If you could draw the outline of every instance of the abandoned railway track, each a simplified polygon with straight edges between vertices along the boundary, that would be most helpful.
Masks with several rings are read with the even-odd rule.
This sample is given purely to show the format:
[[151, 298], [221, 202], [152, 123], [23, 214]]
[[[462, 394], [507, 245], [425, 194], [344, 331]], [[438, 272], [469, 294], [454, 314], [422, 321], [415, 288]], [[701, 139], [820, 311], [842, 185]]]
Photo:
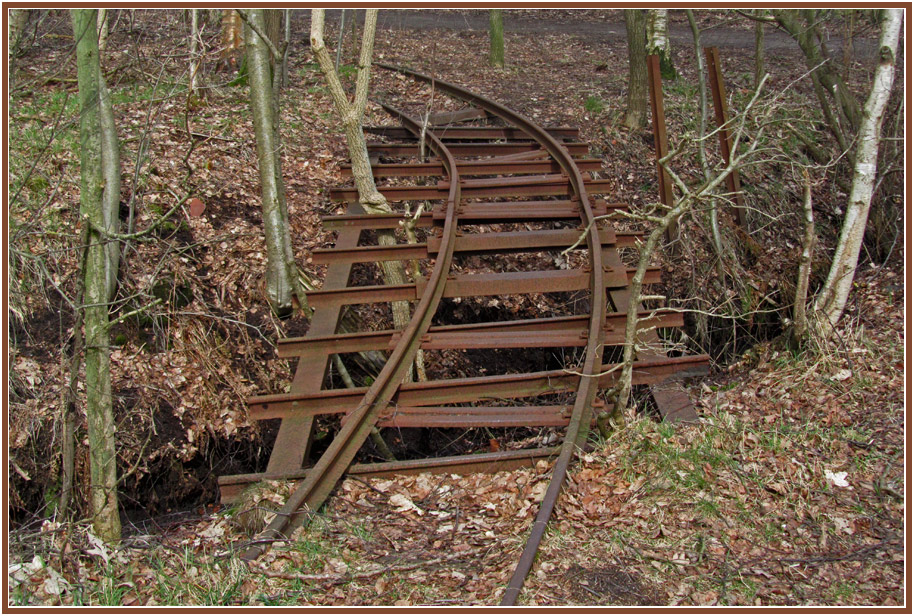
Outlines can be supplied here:
[[[266, 472], [220, 478], [223, 502], [234, 502], [247, 486], [265, 479], [285, 479], [299, 482], [284, 506], [241, 557], [252, 560], [314, 515], [344, 474], [377, 475], [425, 472], [440, 473], [493, 472], [554, 458], [551, 481], [502, 602], [511, 605], [517, 598], [576, 452], [585, 445], [595, 412], [604, 404], [597, 393], [615, 383], [613, 351], [622, 345], [631, 270], [624, 265], [618, 249], [636, 244], [639, 234], [619, 232], [599, 217], [626, 206], [595, 198], [608, 192], [610, 183], [590, 176], [602, 163], [589, 157], [574, 128], [543, 128], [506, 107], [457, 86], [403, 68], [381, 66], [409, 76], [469, 105], [463, 110], [431, 115], [425, 130], [419, 119], [383, 105], [400, 126], [366, 127], [366, 131], [388, 140], [368, 146], [375, 157], [373, 172], [379, 178], [442, 177], [439, 182], [422, 185], [383, 185], [378, 188], [391, 202], [429, 200], [437, 204], [414, 218], [426, 241], [388, 246], [362, 244], [375, 230], [399, 228], [405, 215], [366, 215], [353, 188], [331, 190], [331, 200], [348, 202], [348, 214], [325, 217], [324, 225], [339, 232], [334, 248], [313, 251], [313, 261], [328, 265], [323, 288], [307, 295], [314, 314], [307, 336], [279, 341], [279, 356], [299, 358], [289, 393], [257, 396], [248, 402], [253, 418], [282, 420]], [[565, 427], [565, 437], [560, 447], [545, 447], [381, 463], [354, 464], [355, 457], [374, 428]], [[576, 349], [581, 360], [563, 369], [405, 382], [419, 351], [532, 348]], [[682, 314], [660, 309], [641, 313], [646, 322], [640, 342], [655, 349], [641, 352], [634, 366], [633, 383], [651, 385], [660, 412], [671, 418], [695, 415], [687, 396], [670, 381], [706, 371], [707, 356], [668, 356], [660, 349], [657, 329], [682, 326]], [[433, 324], [443, 299], [569, 293], [584, 294], [581, 314], [473, 323]], [[457, 271], [454, 256], [526, 254], [552, 254], [572, 244], [586, 232], [586, 253], [577, 267], [542, 267], [532, 271]], [[415, 301], [411, 319], [405, 329], [339, 333], [338, 326], [344, 306]], [[370, 352], [388, 353], [385, 365], [369, 386], [325, 390], [332, 355]], [[422, 260], [428, 274], [403, 285], [349, 286], [355, 263]], [[316, 416], [339, 415], [342, 424], [328, 447], [311, 466], [308, 462]], [[422, 135], [433, 159], [416, 162]], [[650, 271], [647, 282], [659, 282], [659, 270]], [[378, 162], [380, 156], [406, 161]], [[565, 396], [565, 403], [556, 404], [556, 394]]]

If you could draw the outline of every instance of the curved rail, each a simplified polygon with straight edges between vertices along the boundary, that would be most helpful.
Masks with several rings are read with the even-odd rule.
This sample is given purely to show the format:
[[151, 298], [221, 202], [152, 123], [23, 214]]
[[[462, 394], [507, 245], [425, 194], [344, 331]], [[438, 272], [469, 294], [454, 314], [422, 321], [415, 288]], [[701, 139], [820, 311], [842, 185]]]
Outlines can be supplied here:
[[574, 451], [586, 442], [592, 409], [599, 382], [597, 376], [602, 363], [604, 336], [603, 324], [606, 317], [606, 304], [601, 242], [593, 211], [581, 172], [567, 150], [545, 130], [525, 117], [495, 102], [472, 93], [463, 88], [408, 69], [382, 64], [376, 64], [381, 68], [398, 72], [429, 83], [453, 96], [478, 106], [523, 130], [542, 146], [559, 164], [569, 179], [574, 199], [581, 204], [582, 223], [588, 228], [587, 241], [591, 262], [591, 292], [592, 302], [585, 357], [571, 418], [561, 450], [554, 467], [552, 477], [529, 537], [501, 603], [503, 605], [513, 605], [516, 601], [526, 577], [531, 567], [565, 479]]
[[[456, 160], [441, 140], [433, 134], [427, 134], [431, 147], [443, 162], [450, 181], [445, 211], [442, 240], [432, 273], [411, 319], [381, 372], [327, 449], [276, 516], [241, 557], [245, 561], [254, 560], [264, 553], [274, 541], [287, 538], [288, 530], [306, 522], [325, 500], [351, 463], [357, 452], [368, 436], [379, 415], [389, 404], [406, 374], [421, 344], [421, 338], [427, 331], [443, 293], [453, 254], [457, 227], [457, 206], [460, 200], [460, 184]], [[387, 110], [397, 116], [418, 137], [421, 131], [417, 122], [404, 114], [385, 106]]]

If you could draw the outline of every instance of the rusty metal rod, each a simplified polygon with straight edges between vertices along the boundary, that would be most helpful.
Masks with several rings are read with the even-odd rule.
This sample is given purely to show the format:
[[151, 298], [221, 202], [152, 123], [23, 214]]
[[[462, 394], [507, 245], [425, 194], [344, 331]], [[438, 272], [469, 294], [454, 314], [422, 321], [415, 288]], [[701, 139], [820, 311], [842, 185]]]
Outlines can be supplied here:
[[[516, 178], [506, 178], [499, 180], [468, 180], [466, 185], [460, 189], [466, 198], [496, 197], [513, 197], [567, 195], [571, 192], [568, 180], [560, 177], [547, 176], [541, 180], [533, 179], [527, 182], [520, 181]], [[447, 193], [438, 186], [379, 186], [378, 189], [388, 201], [435, 200], [444, 198]], [[612, 180], [590, 180], [583, 183], [587, 195], [605, 194], [612, 191], [613, 185]], [[352, 201], [358, 199], [358, 193], [355, 187], [348, 186], [330, 189], [330, 197], [333, 202]]]
[[[591, 272], [582, 269], [470, 274], [460, 274], [447, 279], [443, 297], [448, 298], [576, 291], [590, 288]], [[344, 305], [382, 303], [398, 301], [414, 301], [423, 294], [428, 281], [421, 278], [417, 283], [396, 285], [378, 285], [309, 291], [307, 297], [310, 304], [315, 305], [337, 304]], [[626, 287], [634, 274], [636, 268], [619, 268], [607, 267], [601, 269], [601, 283], [604, 288], [619, 288]], [[661, 282], [659, 266], [648, 269], [644, 282], [648, 284]]]
[[[522, 174], [552, 174], [560, 172], [561, 168], [556, 162], [548, 160], [503, 160], [483, 159], [458, 161], [458, 167], [463, 177], [479, 175]], [[408, 163], [392, 163], [371, 165], [375, 178], [388, 177], [415, 177], [443, 175], [443, 168], [440, 162], [429, 162], [425, 163], [412, 162]], [[582, 171], [601, 171], [603, 162], [599, 159], [587, 158], [589, 159], [576, 159], [576, 163]], [[345, 177], [352, 177], [352, 166], [347, 164], [340, 167], [341, 175]]]
[[[490, 156], [494, 157], [518, 153], [534, 151], [542, 151], [540, 144], [532, 141], [530, 142], [492, 143], [467, 143], [449, 144], [449, 149], [453, 155], [462, 157], [473, 156]], [[415, 144], [396, 143], [392, 144], [382, 143], [367, 143], [367, 151], [396, 157], [417, 156], [419, 152], [419, 146]], [[589, 152], [589, 145], [582, 142], [562, 143], [572, 156], [586, 156]]]
[[[420, 347], [427, 350], [470, 348], [510, 348], [504, 345], [510, 342], [513, 348], [534, 348], [546, 346], [551, 337], [564, 336], [562, 346], [580, 347], [586, 345], [586, 335], [587, 315], [430, 327]], [[351, 353], [372, 350], [386, 350], [392, 347], [400, 334], [396, 329], [376, 332], [366, 332], [282, 339], [277, 342], [277, 356], [282, 357], [295, 357], [307, 350], [323, 348], [327, 353]], [[639, 313], [640, 327], [667, 328], [683, 326], [683, 313], [666, 310], [651, 311], [645, 310]], [[620, 344], [627, 313], [617, 312], [606, 316], [607, 345]]]
[[[661, 203], [669, 207], [673, 207], [674, 201], [672, 190], [672, 181], [668, 173], [662, 166], [659, 161], [668, 154], [668, 140], [665, 123], [663, 96], [659, 62], [659, 58], [655, 53], [647, 57], [650, 99], [655, 155], [659, 186], [659, 194]], [[676, 235], [677, 225], [675, 220], [667, 229], [666, 234], [667, 240], [671, 241]]]
[[[460, 224], [501, 223], [564, 220], [580, 220], [580, 204], [567, 200], [534, 201], [483, 203], [470, 203], [460, 207]], [[322, 217], [322, 224], [329, 229], [338, 229], [346, 227], [357, 227], [365, 229], [399, 228], [406, 218], [401, 214], [388, 214], [384, 215], [338, 215]], [[608, 203], [603, 200], [597, 200], [593, 208], [595, 215], [604, 215], [610, 211], [627, 209], [627, 205], [620, 203]], [[435, 207], [430, 213], [423, 214], [417, 221], [418, 227], [431, 227], [436, 220], [444, 219], [444, 211]]]
[[[726, 97], [718, 47], [705, 47], [704, 51], [706, 58], [717, 127], [720, 151], [724, 165], [729, 165], [732, 146], [732, 138], [727, 125], [729, 121]], [[728, 190], [733, 196], [734, 207], [739, 225], [744, 229], [748, 229], [747, 213], [744, 206], [740, 180], [739, 171], [735, 168], [726, 178]]]
[[[474, 377], [402, 384], [396, 396], [392, 396], [391, 405], [408, 407], [471, 403], [481, 400], [514, 399], [576, 390], [581, 380], [579, 371], [553, 370], [540, 372]], [[248, 400], [250, 415], [259, 420], [301, 415], [346, 414], [356, 407], [367, 389], [362, 388], [323, 390], [309, 393], [273, 394], [253, 397]], [[671, 374], [706, 374], [708, 365], [708, 355], [669, 358], [661, 357], [639, 360], [633, 364], [633, 385], [658, 383]], [[612, 387], [620, 370], [617, 366], [599, 364], [594, 376], [585, 378], [602, 388]]]
[[[492, 232], [480, 234], [469, 234], [456, 237], [455, 253], [478, 255], [499, 253], [536, 252], [570, 246], [579, 238], [581, 231], [573, 229], [557, 229], [519, 232]], [[312, 263], [323, 264], [342, 261], [354, 262], [374, 262], [384, 260], [422, 259], [437, 254], [442, 240], [435, 236], [431, 236], [426, 243], [404, 244], [389, 246], [361, 246], [353, 248], [336, 248], [316, 249], [312, 251]], [[607, 244], [612, 244], [616, 240], [614, 231], [610, 228], [600, 229], [601, 240]]]
[[[432, 132], [443, 141], [456, 140], [529, 140], [530, 136], [520, 129], [512, 127], [476, 126], [456, 126], [454, 127], [430, 127], [428, 132]], [[408, 129], [398, 126], [364, 126], [364, 132], [395, 139], [412, 139], [416, 138]], [[580, 131], [576, 128], [570, 127], [545, 127], [546, 131], [554, 137], [565, 139], [578, 139]]]

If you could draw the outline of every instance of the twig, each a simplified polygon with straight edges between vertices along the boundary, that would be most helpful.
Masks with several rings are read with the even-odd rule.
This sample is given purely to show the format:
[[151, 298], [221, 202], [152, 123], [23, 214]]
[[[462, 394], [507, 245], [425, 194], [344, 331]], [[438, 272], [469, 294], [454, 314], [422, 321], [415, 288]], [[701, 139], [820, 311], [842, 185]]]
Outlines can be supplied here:
[[293, 572], [279, 572], [273, 571], [256, 562], [248, 563], [255, 571], [271, 578], [308, 582], [322, 583], [328, 585], [336, 585], [358, 580], [370, 578], [387, 573], [409, 571], [424, 567], [432, 566], [470, 556], [474, 556], [482, 552], [482, 548], [470, 551], [453, 554], [425, 561], [420, 561], [408, 564], [382, 567], [378, 567], [367, 571], [343, 574], [305, 574]]

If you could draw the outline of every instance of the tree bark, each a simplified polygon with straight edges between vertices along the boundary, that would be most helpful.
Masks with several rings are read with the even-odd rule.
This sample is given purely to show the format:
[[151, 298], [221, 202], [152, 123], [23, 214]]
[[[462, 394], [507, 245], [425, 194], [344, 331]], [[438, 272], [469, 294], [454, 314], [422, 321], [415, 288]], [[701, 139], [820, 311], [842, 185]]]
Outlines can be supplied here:
[[[259, 174], [261, 182], [263, 221], [268, 257], [266, 291], [270, 305], [277, 315], [287, 315], [293, 310], [293, 294], [303, 305], [305, 296], [298, 292], [297, 268], [292, 251], [280, 157], [281, 150], [274, 92], [274, 83], [271, 77], [270, 53], [265, 42], [251, 27], [245, 27], [246, 50], [253, 121], [257, 144]], [[264, 32], [264, 10], [258, 9], [247, 11], [248, 17], [260, 30]], [[281, 76], [276, 75], [277, 82]]]
[[[701, 42], [699, 29], [692, 10], [688, 9], [686, 13], [692, 34], [698, 71], [699, 101], [700, 117], [698, 139], [698, 153], [699, 161], [705, 180], [710, 181], [712, 177], [712, 173], [705, 148], [709, 111], [707, 89], [708, 74]], [[724, 252], [719, 223], [717, 200], [712, 196], [710, 200], [710, 225], [713, 243], [717, 258], [717, 267], [722, 285], [725, 281], [725, 273], [723, 265]]]
[[[101, 155], [104, 187], [102, 198], [103, 231], [109, 236], [120, 232], [120, 222], [119, 215], [121, 191], [121, 182], [119, 144], [111, 101], [103, 76], [99, 72], [99, 122], [101, 138]], [[117, 286], [120, 251], [117, 241], [107, 241], [105, 247], [107, 254], [105, 276], [107, 301], [113, 301]]]
[[504, 37], [503, 14], [502, 9], [489, 9], [489, 29], [490, 39], [489, 62], [490, 66], [498, 68], [505, 68], [504, 47]]
[[101, 54], [106, 51], [107, 41], [109, 26], [108, 13], [107, 9], [99, 9], [97, 15], [98, 39], [98, 49]]
[[668, 9], [648, 9], [647, 18], [648, 55], [658, 55], [660, 61], [661, 75], [663, 79], [671, 80], [676, 78], [676, 72], [672, 57], [668, 32]]
[[[755, 23], [755, 68], [754, 87], [757, 87], [764, 75], [764, 23], [760, 21]], [[758, 10], [758, 14], [764, 11]]]
[[199, 9], [191, 9], [191, 32], [190, 43], [189, 92], [191, 96], [198, 96], [198, 83], [199, 61], [198, 53]]
[[793, 344], [798, 347], [805, 337], [808, 327], [807, 312], [806, 308], [813, 251], [816, 237], [813, 211], [812, 192], [812, 186], [808, 171], [804, 167], [804, 214], [805, 230], [801, 256], [798, 269], [797, 287], [794, 299], [794, 324], [792, 334]]
[[9, 9], [8, 37], [8, 49], [10, 57], [13, 57], [18, 50], [21, 39], [31, 12], [27, 9]]
[[102, 92], [103, 86], [98, 56], [97, 23], [97, 10], [71, 10], [75, 38], [77, 42], [77, 73], [80, 108], [80, 208], [83, 224], [88, 225], [85, 268], [83, 273], [85, 299], [84, 310], [87, 413], [90, 465], [90, 503], [95, 533], [104, 541], [114, 543], [120, 541], [121, 529], [118, 511], [116, 454], [109, 349], [108, 284], [106, 274], [109, 269], [109, 253], [99, 229], [106, 229], [103, 195], [105, 178], [103, 169], [104, 149], [110, 145], [103, 135], [102, 120], [100, 107], [111, 104]]
[[885, 9], [880, 40], [880, 58], [869, 97], [865, 105], [854, 158], [854, 176], [842, 230], [828, 277], [814, 304], [815, 310], [833, 325], [837, 323], [843, 312], [850, 292], [869, 213], [876, 176], [880, 136], [884, 115], [894, 82], [896, 56], [903, 11], [899, 9]]
[[284, 47], [281, 70], [281, 84], [283, 88], [287, 88], [289, 84], [288, 67], [288, 59], [291, 43], [291, 10], [285, 8], [284, 13], [284, 34], [283, 39]]
[[233, 67], [237, 64], [239, 52], [242, 42], [242, 23], [239, 14], [233, 9], [223, 9], [222, 24], [222, 63]]
[[629, 84], [627, 98], [626, 111], [622, 121], [623, 126], [631, 130], [636, 130], [645, 127], [647, 123], [648, 78], [646, 59], [647, 55], [647, 46], [646, 15], [642, 9], [625, 9], [624, 14], [627, 37], [629, 64]]

